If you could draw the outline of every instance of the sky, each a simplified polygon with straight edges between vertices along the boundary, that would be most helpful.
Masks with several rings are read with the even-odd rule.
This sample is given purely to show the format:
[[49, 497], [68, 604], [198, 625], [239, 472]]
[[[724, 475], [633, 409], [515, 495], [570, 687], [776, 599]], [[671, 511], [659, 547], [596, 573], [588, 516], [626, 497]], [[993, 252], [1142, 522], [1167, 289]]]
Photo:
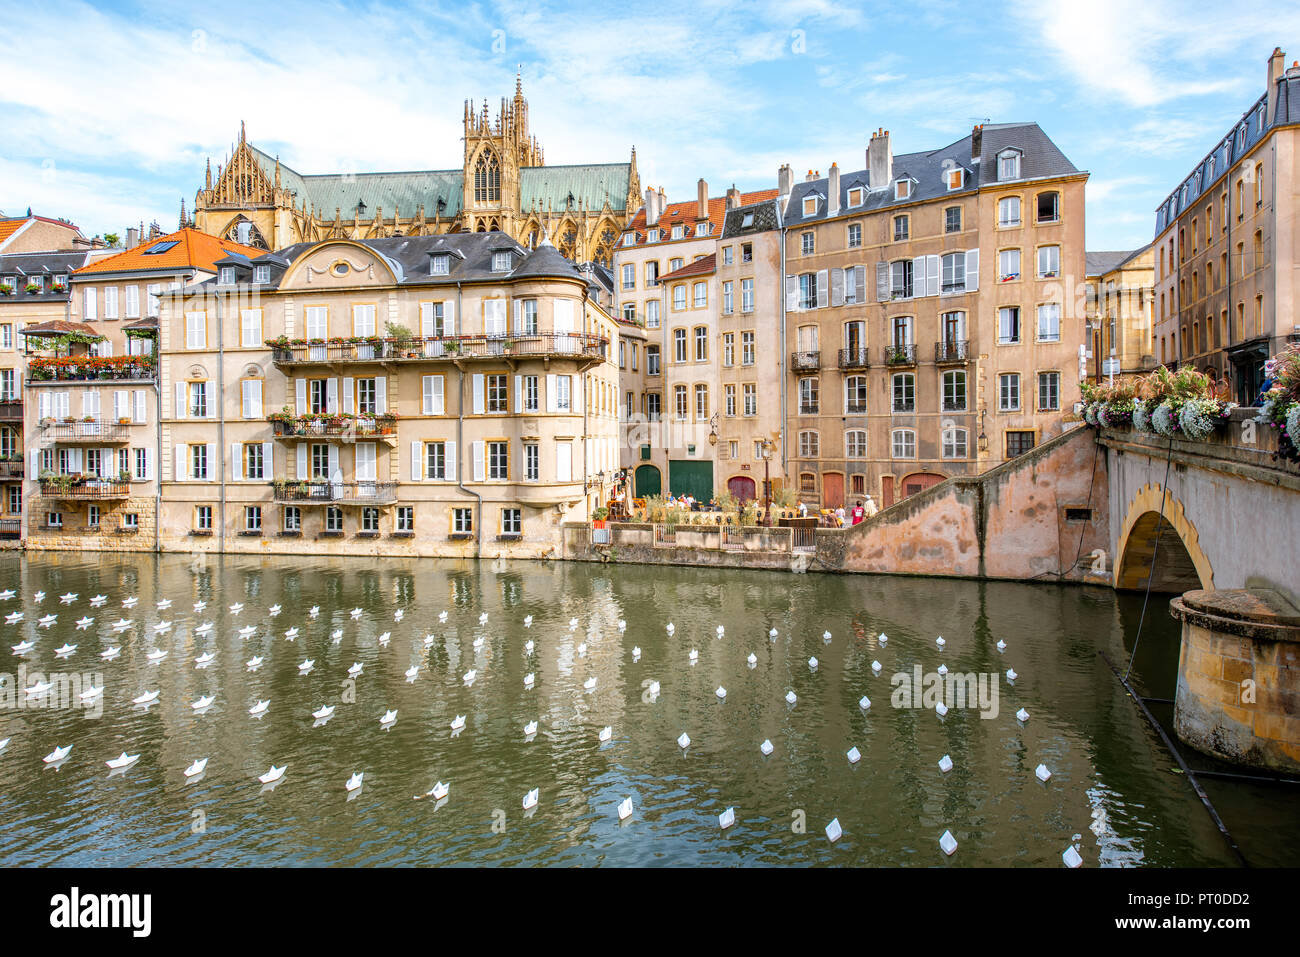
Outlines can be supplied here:
[[576, 3], [542, 0], [485, 0], [475, 3], [416, 2], [96, 3], [41, 0], [39, 25], [31, 23], [31, 5], [0, 0], [0, 22], [26, 26], [0, 31], [0, 211], [70, 218], [88, 235], [123, 231], [142, 220], [175, 229], [182, 197], [191, 210], [207, 161], [224, 162], [244, 120], [250, 141], [301, 173], [460, 168], [463, 101], [488, 99], [493, 116], [521, 68], [532, 128], [550, 164], [626, 161], [634, 145], [643, 185], [663, 186], [671, 201], [694, 199], [698, 177], [707, 179], [712, 194], [774, 187], [781, 163], [796, 170], [861, 169], [870, 132], [889, 128], [895, 154], [935, 149], [959, 139], [977, 122], [1036, 121], [1078, 168], [1087, 171], [1087, 249], [1136, 249], [1152, 238], [1155, 208], [1264, 91], [1267, 56], [1275, 46], [1300, 59], [1300, 3], [1265, 0], [1248, 4], [1110, 0], [1056, 5], [1048, 0], [1014, 0], [1002, 6], [933, 0], [895, 4], [816, 0], [670, 0]]

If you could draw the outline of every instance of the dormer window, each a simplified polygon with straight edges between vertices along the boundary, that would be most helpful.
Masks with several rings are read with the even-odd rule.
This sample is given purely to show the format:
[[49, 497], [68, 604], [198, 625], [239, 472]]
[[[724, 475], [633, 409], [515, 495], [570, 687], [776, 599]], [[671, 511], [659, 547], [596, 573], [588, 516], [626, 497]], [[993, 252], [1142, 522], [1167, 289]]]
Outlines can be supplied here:
[[949, 170], [945, 173], [945, 179], [948, 191], [962, 189], [964, 177], [964, 172], [960, 167]]
[[508, 250], [503, 252], [494, 252], [492, 259], [492, 272], [508, 272], [511, 268], [512, 256]]
[[39, 275], [28, 277], [26, 291], [30, 294], [41, 294], [44, 290], [44, 277]]
[[647, 242], [658, 242], [660, 239], [660, 230], [656, 228], [648, 231]]
[[753, 226], [754, 220], [754, 214], [750, 212], [743, 214], [742, 220], [742, 228], [749, 228]]
[[671, 238], [675, 240], [682, 239], [684, 236], [684, 227], [679, 224], [673, 226], [672, 229]]
[[266, 265], [256, 265], [253, 271], [253, 282], [257, 284], [265, 284], [269, 282], [270, 278], [270, 267]]
[[909, 198], [911, 194], [911, 180], [902, 179], [895, 182], [895, 199], [900, 200]]
[[804, 216], [812, 216], [816, 214], [817, 210], [817, 199], [814, 195], [803, 199], [803, 203], [802, 207]]
[[853, 207], [863, 205], [865, 198], [865, 190], [861, 187], [853, 187], [848, 192], [848, 206]]
[[230, 285], [235, 283], [235, 271], [234, 267], [226, 266], [220, 268], [218, 279], [219, 284], [226, 285]]
[[1020, 178], [1020, 154], [1015, 151], [1006, 151], [998, 156], [998, 177], [999, 181], [1012, 180]]
[[434, 255], [431, 259], [431, 275], [449, 275], [450, 256], [445, 254]]
[[695, 234], [696, 237], [706, 237], [709, 235], [711, 224], [707, 222], [696, 223]]
[[623, 246], [633, 246], [635, 243], [635, 233], [631, 232], [628, 232], [623, 235]]

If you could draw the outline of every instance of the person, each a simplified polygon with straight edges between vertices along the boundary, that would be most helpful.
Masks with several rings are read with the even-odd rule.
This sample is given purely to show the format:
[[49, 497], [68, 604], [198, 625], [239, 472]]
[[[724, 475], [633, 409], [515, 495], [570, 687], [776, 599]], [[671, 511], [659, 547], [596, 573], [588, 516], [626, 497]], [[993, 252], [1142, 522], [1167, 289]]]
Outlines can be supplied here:
[[804, 501], [800, 500], [798, 503], [798, 509], [800, 514], [800, 518], [807, 518], [807, 505]]
[[865, 515], [865, 511], [861, 500], [859, 500], [853, 508], [851, 513], [852, 519], [852, 524], [856, 525], [863, 521]]
[[837, 525], [837, 527], [844, 528], [846, 523], [846, 514], [842, 505], [836, 508], [834, 513]]

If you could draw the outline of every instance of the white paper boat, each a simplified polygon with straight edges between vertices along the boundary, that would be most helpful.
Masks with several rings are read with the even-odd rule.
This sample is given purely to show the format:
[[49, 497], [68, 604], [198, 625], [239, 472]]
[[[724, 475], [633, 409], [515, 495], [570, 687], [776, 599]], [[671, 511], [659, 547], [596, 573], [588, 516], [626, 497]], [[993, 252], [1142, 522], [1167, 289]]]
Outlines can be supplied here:
[[946, 855], [951, 856], [957, 849], [958, 843], [949, 830], [945, 830], [939, 841], [941, 848]]
[[117, 758], [105, 762], [110, 769], [117, 770], [128, 766], [136, 762], [140, 758], [140, 754], [128, 755], [125, 751]]
[[364, 777], [364, 773], [355, 773], [346, 781], [345, 788], [347, 792], [353, 792], [359, 789], [362, 785]]
[[765, 756], [769, 756], [774, 752], [774, 747], [770, 739], [765, 739], [760, 746], [761, 753]]
[[447, 797], [449, 793], [449, 784], [439, 781], [429, 793], [434, 799], [439, 801]]
[[205, 769], [209, 759], [204, 758], [195, 761], [183, 771], [185, 778], [194, 777], [202, 773]]
[[1017, 711], [1015, 716], [1019, 722], [1026, 722], [1029, 718], [1029, 714], [1023, 707]]
[[793, 690], [790, 690], [785, 697], [786, 702], [791, 705], [795, 704], [797, 700], [797, 697]]
[[42, 759], [45, 764], [53, 764], [63, 760], [67, 757], [73, 747], [71, 746], [57, 747], [48, 755]]
[[91, 607], [101, 607], [106, 603], [107, 597], [103, 595], [95, 595], [90, 600]]
[[451, 723], [451, 730], [462, 730], [465, 726], [465, 716], [461, 715], [457, 715]]
[[287, 765], [282, 767], [277, 768], [276, 766], [272, 765], [269, 770], [257, 779], [263, 784], [269, 784], [281, 779], [287, 769]]
[[718, 699], [722, 700], [726, 698], [727, 692], [724, 686], [719, 686], [715, 691], [715, 695]]
[[310, 715], [317, 720], [323, 720], [329, 718], [334, 714], [336, 706], [323, 706]]
[[160, 694], [159, 690], [143, 693], [131, 702], [135, 705], [146, 705], [158, 700]]
[[33, 697], [45, 694], [53, 687], [53, 683], [46, 681], [39, 681], [34, 684], [24, 689], [27, 696]]
[[347, 674], [352, 677], [359, 676], [364, 671], [364, 666], [360, 663], [353, 662], [355, 663], [348, 669]]
[[34, 642], [30, 640], [25, 640], [16, 645], [10, 646], [15, 654], [21, 655], [30, 650], [34, 647]]
[[263, 663], [263, 657], [259, 656], [254, 656], [245, 663], [248, 671], [256, 671]]
[[89, 617], [84, 616], [76, 621], [76, 626], [78, 630], [86, 630], [94, 623], [94, 619]]
[[101, 653], [101, 659], [108, 661], [112, 661], [119, 657], [121, 653], [121, 649], [120, 646], [113, 646]]
[[834, 844], [842, 835], [842, 828], [837, 818], [835, 818], [825, 827], [825, 832], [830, 842]]
[[525, 795], [522, 805], [524, 810], [528, 810], [536, 807], [539, 801], [539, 789], [534, 788]]
[[939, 769], [944, 773], [948, 773], [954, 767], [954, 762], [948, 754], [945, 754], [938, 762]]
[[314, 659], [306, 659], [298, 665], [298, 672], [305, 674], [314, 669]]
[[66, 643], [61, 647], [56, 649], [55, 653], [57, 658], [67, 658], [74, 654], [78, 646]]
[[88, 701], [100, 696], [104, 690], [104, 686], [99, 686], [97, 687], [92, 684], [88, 689], [79, 695], [79, 699]]
[[683, 732], [677, 740], [677, 743], [680, 748], [684, 750], [688, 748], [691, 742], [691, 740], [686, 732]]
[[601, 730], [599, 734], [599, 741], [603, 744], [612, 740], [612, 726], [607, 726]]
[[209, 707], [214, 703], [215, 699], [214, 695], [201, 696], [201, 697], [191, 704], [191, 708], [196, 711], [203, 710]]
[[735, 821], [735, 814], [734, 807], [729, 807], [723, 813], [719, 815], [719, 827], [724, 830], [734, 825]]
[[591, 676], [585, 681], [583, 686], [585, 690], [590, 691], [596, 687], [597, 683], [597, 679], [595, 676]]
[[628, 797], [619, 804], [617, 812], [620, 821], [626, 820], [634, 811], [632, 797]]
[[537, 733], [538, 725], [538, 721], [534, 720], [533, 721], [526, 723], [524, 727], [524, 733], [526, 737], [532, 736]]
[[865, 710], [869, 709], [871, 705], [870, 699], [864, 695], [858, 702], [860, 709]]
[[164, 649], [156, 649], [145, 656], [151, 662], [157, 662], [167, 657], [168, 651]]
[[268, 710], [270, 701], [268, 700], [260, 700], [251, 708], [250, 708], [248, 713], [253, 716], [259, 716], [263, 714]]
[[387, 710], [381, 717], [380, 721], [381, 725], [392, 725], [397, 719], [397, 715], [398, 713], [396, 709]]
[[1035, 770], [1035, 774], [1038, 779], [1043, 782], [1047, 782], [1052, 776], [1052, 773], [1044, 764], [1040, 763]]
[[861, 754], [858, 748], [854, 745], [847, 753], [848, 761], [852, 764], [858, 763], [861, 759]]
[[195, 665], [203, 665], [208, 664], [215, 660], [215, 653], [211, 652], [205, 652], [194, 659]]

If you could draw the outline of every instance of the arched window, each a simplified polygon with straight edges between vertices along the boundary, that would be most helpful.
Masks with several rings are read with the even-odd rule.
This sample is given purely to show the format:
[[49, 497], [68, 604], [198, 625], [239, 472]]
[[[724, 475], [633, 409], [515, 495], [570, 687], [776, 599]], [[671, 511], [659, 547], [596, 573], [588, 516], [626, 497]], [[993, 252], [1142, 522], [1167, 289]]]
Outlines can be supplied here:
[[819, 436], [816, 431], [809, 430], [799, 432], [798, 437], [798, 453], [800, 458], [817, 458], [819, 455]]
[[493, 202], [500, 202], [500, 189], [501, 185], [500, 168], [495, 154], [490, 150], [485, 150], [480, 156], [476, 165], [474, 176], [475, 190], [474, 198], [476, 203]]
[[845, 433], [845, 452], [847, 458], [867, 458], [867, 434], [865, 430], [850, 430]]

